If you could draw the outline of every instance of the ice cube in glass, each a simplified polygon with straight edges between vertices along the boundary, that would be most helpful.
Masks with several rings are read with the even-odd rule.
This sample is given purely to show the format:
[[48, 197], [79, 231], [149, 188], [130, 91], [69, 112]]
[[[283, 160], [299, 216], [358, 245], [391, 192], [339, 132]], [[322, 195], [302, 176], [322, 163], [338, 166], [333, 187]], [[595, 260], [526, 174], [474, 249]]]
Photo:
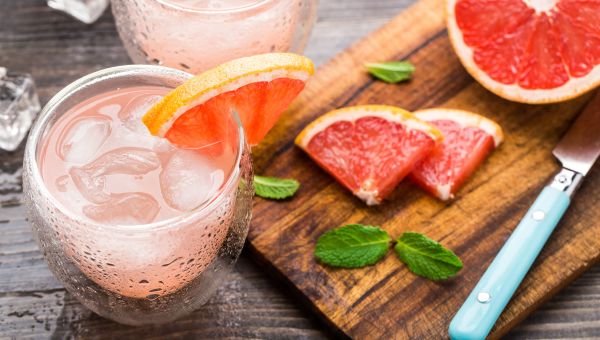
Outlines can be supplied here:
[[39, 100], [35, 90], [34, 82], [30, 75], [8, 72], [6, 68], [0, 67], [0, 148], [9, 151], [14, 151], [20, 144], [30, 127], [33, 120], [40, 110]]
[[97, 20], [108, 6], [109, 0], [47, 0], [48, 6], [54, 9], [62, 11], [87, 24], [91, 24]]

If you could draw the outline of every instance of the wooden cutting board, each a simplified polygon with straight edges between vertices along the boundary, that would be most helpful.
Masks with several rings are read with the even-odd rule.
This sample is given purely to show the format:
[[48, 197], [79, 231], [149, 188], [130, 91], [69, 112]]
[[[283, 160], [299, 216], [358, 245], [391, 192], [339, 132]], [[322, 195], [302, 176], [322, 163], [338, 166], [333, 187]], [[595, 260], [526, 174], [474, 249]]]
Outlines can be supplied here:
[[[422, 0], [381, 28], [337, 56], [317, 71], [298, 100], [253, 154], [257, 174], [296, 178], [302, 185], [296, 196], [288, 201], [278, 202], [256, 199], [248, 243], [258, 259], [286, 281], [325, 320], [346, 335], [355, 338], [446, 338], [449, 322], [541, 189], [559, 168], [550, 151], [591, 96], [585, 96], [569, 102], [551, 105], [523, 105], [504, 100], [487, 91], [469, 76], [453, 53], [445, 28], [443, 4], [441, 0]], [[403, 182], [385, 203], [376, 207], [367, 207], [320, 168], [293, 144], [293, 138], [311, 121], [331, 109], [358, 104], [384, 104], [395, 105], [411, 110], [439, 106], [472, 110], [492, 118], [504, 128], [506, 140], [476, 172], [451, 203], [441, 203], [407, 181]], [[499, 337], [600, 259], [600, 165], [596, 167], [588, 176], [570, 208], [492, 332], [493, 339]], [[464, 262], [464, 268], [456, 278], [436, 283], [415, 276], [390, 252], [382, 262], [368, 268], [349, 270], [325, 268], [314, 261], [313, 252], [316, 240], [326, 230], [349, 223], [379, 225], [395, 238], [405, 231], [421, 232], [454, 250]], [[395, 85], [375, 81], [366, 74], [363, 65], [366, 61], [409, 60], [417, 67], [412, 81]]]

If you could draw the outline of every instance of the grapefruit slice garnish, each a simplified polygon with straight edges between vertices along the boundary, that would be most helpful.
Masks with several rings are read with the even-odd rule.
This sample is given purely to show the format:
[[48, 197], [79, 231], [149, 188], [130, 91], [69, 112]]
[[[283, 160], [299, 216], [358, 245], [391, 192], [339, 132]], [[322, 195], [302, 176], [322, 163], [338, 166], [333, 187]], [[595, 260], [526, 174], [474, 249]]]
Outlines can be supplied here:
[[450, 40], [460, 60], [470, 74], [485, 87], [500, 96], [510, 100], [529, 103], [545, 103], [562, 101], [579, 95], [600, 85], [600, 0], [447, 0], [447, 24]]
[[317, 163], [357, 196], [369, 205], [379, 204], [412, 169], [415, 164], [433, 150], [441, 140], [441, 133], [434, 127], [416, 118], [408, 112], [397, 107], [378, 105], [348, 107], [332, 111], [320, 117], [311, 123], [297, 136], [295, 143], [309, 154]]
[[490, 152], [503, 141], [503, 132], [499, 125], [491, 120], [477, 114], [460, 110], [439, 108], [418, 111], [413, 114], [417, 117], [431, 124], [440, 130], [444, 136], [443, 142], [432, 152], [415, 166], [410, 176], [415, 182], [441, 200], [449, 200], [460, 187], [483, 161]]
[[259, 143], [276, 122], [281, 114], [303, 89], [307, 80], [314, 72], [313, 62], [304, 56], [288, 53], [271, 53], [241, 58], [230, 61], [191, 78], [170, 92], [147, 112], [142, 120], [152, 134], [167, 138], [172, 144], [185, 148], [200, 148], [222, 142], [232, 125], [231, 112], [232, 108], [238, 113], [250, 145]]

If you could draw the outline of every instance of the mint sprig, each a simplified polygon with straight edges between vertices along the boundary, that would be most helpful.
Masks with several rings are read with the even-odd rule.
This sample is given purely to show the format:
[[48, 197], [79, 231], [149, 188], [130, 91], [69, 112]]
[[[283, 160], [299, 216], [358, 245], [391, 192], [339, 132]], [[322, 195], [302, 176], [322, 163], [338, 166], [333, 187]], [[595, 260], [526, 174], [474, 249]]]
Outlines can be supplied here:
[[358, 268], [373, 264], [379, 261], [387, 252], [390, 246], [391, 238], [386, 231], [374, 226], [366, 226], [358, 224], [350, 224], [326, 232], [320, 236], [317, 242], [314, 256], [321, 262], [334, 267], [353, 268]]
[[453, 276], [463, 267], [461, 260], [451, 251], [445, 248], [437, 242], [421, 234], [413, 232], [406, 232], [398, 239], [394, 249], [400, 260], [406, 264], [411, 271], [417, 275], [433, 280], [443, 280]]
[[388, 83], [397, 83], [411, 78], [412, 74], [415, 70], [415, 67], [410, 62], [404, 61], [390, 61], [392, 62], [372, 63], [366, 63], [365, 65], [370, 74], [375, 77]]
[[279, 200], [291, 197], [295, 194], [299, 187], [301, 183], [293, 179], [282, 179], [274, 177], [254, 176], [254, 183], [256, 195], [265, 198], [270, 199], [274, 199]]
[[[376, 226], [368, 226], [357, 224], [352, 224], [329, 230], [319, 237], [314, 254], [321, 263], [334, 267], [353, 268], [358, 268], [374, 264], [383, 258], [393, 242], [387, 232]], [[424, 235], [413, 232], [406, 232], [395, 241], [394, 249], [399, 259], [408, 266], [409, 270], [415, 274], [434, 281], [446, 279], [455, 275], [463, 266], [461, 260], [451, 251], [445, 248], [440, 244]]]

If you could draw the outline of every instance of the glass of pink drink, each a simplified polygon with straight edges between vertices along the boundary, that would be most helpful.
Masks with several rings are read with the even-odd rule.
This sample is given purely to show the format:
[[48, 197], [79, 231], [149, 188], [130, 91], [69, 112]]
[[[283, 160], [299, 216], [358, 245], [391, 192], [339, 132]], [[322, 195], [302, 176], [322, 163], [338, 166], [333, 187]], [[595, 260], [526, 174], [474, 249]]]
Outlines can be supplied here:
[[222, 139], [222, 148], [187, 150], [175, 148], [164, 139], [150, 135], [141, 121], [141, 116], [166, 93], [190, 77], [187, 73], [165, 67], [133, 65], [106, 69], [79, 79], [58, 93], [44, 108], [30, 133], [24, 159], [24, 192], [35, 237], [52, 271], [78, 300], [96, 313], [119, 322], [133, 325], [168, 322], [199, 307], [211, 296], [241, 252], [248, 229], [253, 191], [251, 179], [251, 163], [243, 131], [233, 112], [230, 124], [237, 124], [236, 135]]
[[195, 73], [199, 73], [229, 60], [241, 57], [271, 52], [289, 52], [302, 53], [316, 17], [317, 0], [112, 0], [111, 5], [119, 33], [129, 55], [134, 62], [156, 64], [172, 67]]

